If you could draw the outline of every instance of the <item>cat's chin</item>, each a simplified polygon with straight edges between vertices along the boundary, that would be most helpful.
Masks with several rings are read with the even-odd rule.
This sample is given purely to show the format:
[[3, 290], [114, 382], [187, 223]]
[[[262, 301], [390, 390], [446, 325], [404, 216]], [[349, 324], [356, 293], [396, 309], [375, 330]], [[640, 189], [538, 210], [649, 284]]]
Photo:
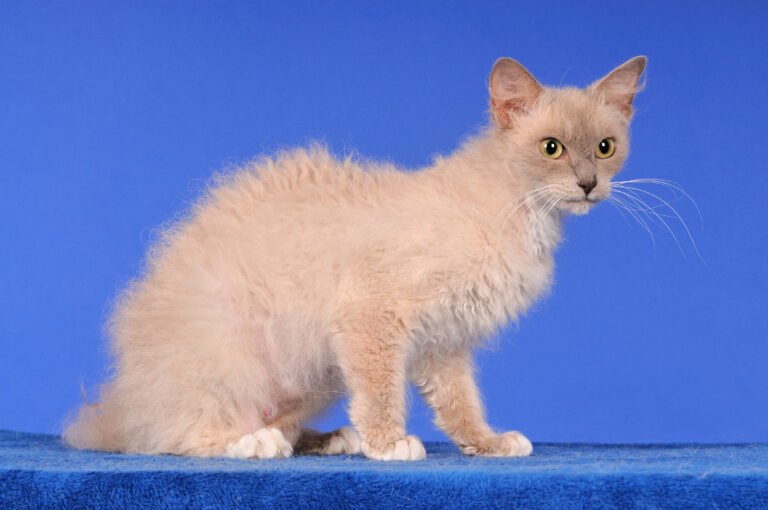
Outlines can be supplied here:
[[576, 215], [583, 215], [587, 214], [596, 203], [596, 201], [587, 200], [586, 198], [582, 200], [564, 201], [561, 205], [561, 209], [568, 213]]

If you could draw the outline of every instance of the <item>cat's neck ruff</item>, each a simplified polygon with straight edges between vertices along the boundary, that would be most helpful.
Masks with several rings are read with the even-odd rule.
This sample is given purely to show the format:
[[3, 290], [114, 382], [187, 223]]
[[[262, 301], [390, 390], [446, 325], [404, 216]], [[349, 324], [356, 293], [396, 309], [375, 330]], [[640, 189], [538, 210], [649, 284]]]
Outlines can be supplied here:
[[526, 229], [529, 243], [527, 245], [528, 252], [535, 258], [539, 258], [549, 256], [554, 250], [561, 239], [562, 212], [558, 208], [546, 202], [542, 203], [531, 196], [525, 199], [526, 217]]
[[480, 137], [467, 144], [450, 157], [440, 161], [434, 168], [454, 187], [463, 190], [462, 196], [472, 202], [481, 215], [488, 214], [487, 218], [479, 218], [482, 224], [487, 225], [489, 238], [496, 249], [505, 252], [510, 248], [509, 243], [516, 244], [517, 252], [521, 250], [536, 259], [550, 256], [561, 239], [562, 212], [546, 189], [532, 187], [521, 175], [520, 169], [499, 150], [492, 137]]

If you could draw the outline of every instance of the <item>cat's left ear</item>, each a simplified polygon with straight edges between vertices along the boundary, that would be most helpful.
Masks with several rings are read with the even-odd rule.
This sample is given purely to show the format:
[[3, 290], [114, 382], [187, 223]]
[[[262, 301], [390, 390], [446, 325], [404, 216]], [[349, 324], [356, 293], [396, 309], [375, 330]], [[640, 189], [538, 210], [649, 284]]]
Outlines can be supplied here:
[[639, 83], [640, 78], [646, 66], [647, 58], [644, 56], [636, 56], [615, 69], [606, 76], [600, 80], [591, 85], [589, 89], [600, 96], [606, 104], [616, 108], [628, 119], [632, 118], [633, 111], [632, 104], [634, 96], [642, 87]]

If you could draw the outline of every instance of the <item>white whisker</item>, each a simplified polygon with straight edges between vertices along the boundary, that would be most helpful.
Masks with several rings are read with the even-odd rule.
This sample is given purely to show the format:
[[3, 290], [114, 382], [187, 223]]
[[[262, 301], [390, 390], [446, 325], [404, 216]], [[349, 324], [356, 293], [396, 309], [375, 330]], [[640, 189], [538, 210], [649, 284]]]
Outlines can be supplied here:
[[495, 234], [497, 237], [501, 235], [507, 222], [513, 214], [530, 200], [533, 200], [527, 205], [532, 206], [539, 202], [543, 198], [547, 198], [546, 190], [554, 185], [548, 185], [529, 192], [514, 200], [516, 201], [520, 200], [513, 210], [508, 213], [507, 214], [501, 226]]
[[[635, 211], [640, 212], [644, 212], [648, 209], [653, 209], [654, 213], [664, 217], [672, 219], [676, 219], [676, 217], [672, 215], [660, 213], [657, 210], [666, 206], [664, 204], [652, 205], [646, 203], [640, 208], [634, 208]], [[617, 193], [624, 192], [624, 194], [628, 194], [631, 190], [631, 188], [624, 186], [618, 186], [612, 186], [612, 191]], [[634, 198], [634, 194], [630, 196]]]
[[[644, 214], [648, 218], [658, 223], [661, 223], [663, 217], [677, 219], [673, 216], [659, 213], [656, 210], [657, 207], [661, 207], [661, 205], [655, 207], [648, 204], [635, 195], [623, 188], [612, 190], [616, 193], [626, 197], [629, 201], [628, 207], [632, 208], [633, 211]], [[636, 207], [632, 205], [634, 203]]]
[[624, 181], [617, 181], [613, 183], [622, 185], [625, 184], [640, 184], [645, 183], [654, 184], [667, 187], [676, 190], [691, 202], [695, 207], [700, 220], [701, 228], [704, 229], [703, 218], [700, 209], [696, 201], [692, 197], [692, 196], [683, 189], [681, 185], [673, 181], [664, 179], [646, 178], [635, 179]]
[[636, 196], [627, 192], [616, 190], [616, 192], [626, 196], [628, 198], [634, 203], [642, 207], [639, 212], [641, 212], [651, 219], [657, 220], [671, 235], [682, 255], [686, 257], [685, 253], [674, 231], [664, 219], [650, 206]]
[[[673, 213], [684, 229], [699, 259], [706, 265], [706, 263], [701, 255], [690, 231], [686, 223], [678, 212], [671, 204], [655, 194], [639, 188], [628, 186], [623, 186], [624, 191], [634, 191], [646, 194], [654, 198], [663, 204]], [[665, 221], [648, 205], [637, 197], [634, 198], [650, 209], [667, 228], [671, 233], [671, 229]], [[683, 250], [673, 232], [673, 235], [681, 251]]]
[[561, 198], [555, 195], [552, 199], [548, 201], [537, 216], [535, 221], [540, 221], [548, 216], [551, 212], [562, 200]]
[[503, 213], [511, 207], [524, 201], [526, 197], [532, 196], [540, 192], [553, 186], [554, 185], [549, 185], [539, 188], [535, 189], [519, 195], [507, 204], [498, 212], [494, 218], [491, 223], [492, 230], [494, 224]]
[[638, 213], [634, 211], [634, 208], [630, 209], [629, 205], [626, 202], [615, 196], [609, 196], [606, 200], [621, 212], [620, 207], [625, 209], [636, 222], [651, 236], [654, 254], [656, 250], [656, 242], [652, 231], [646, 222], [640, 217]]

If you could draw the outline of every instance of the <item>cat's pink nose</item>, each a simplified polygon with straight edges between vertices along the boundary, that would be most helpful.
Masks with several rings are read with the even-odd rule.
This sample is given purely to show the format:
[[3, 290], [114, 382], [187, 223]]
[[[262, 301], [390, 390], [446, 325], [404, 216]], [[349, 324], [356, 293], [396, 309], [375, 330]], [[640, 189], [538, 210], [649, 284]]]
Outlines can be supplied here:
[[597, 179], [595, 175], [590, 178], [578, 178], [578, 186], [584, 190], [586, 196], [588, 196], [591, 191], [595, 188], [597, 184]]

